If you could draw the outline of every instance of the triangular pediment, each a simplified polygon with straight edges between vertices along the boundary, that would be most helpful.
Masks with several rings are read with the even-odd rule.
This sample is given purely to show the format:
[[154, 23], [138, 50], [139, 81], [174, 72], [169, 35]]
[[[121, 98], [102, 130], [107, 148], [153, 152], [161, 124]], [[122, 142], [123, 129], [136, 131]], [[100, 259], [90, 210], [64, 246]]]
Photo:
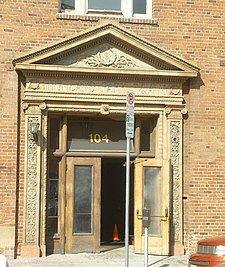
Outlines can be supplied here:
[[196, 66], [167, 52], [156, 46], [113, 24], [105, 24], [67, 39], [39, 49], [18, 57], [13, 61], [16, 69], [24, 71], [28, 70], [39, 71], [43, 71], [85, 73], [94, 73], [98, 74], [110, 73], [111, 75], [121, 73], [129, 75], [150, 76], [195, 77], [199, 70]]

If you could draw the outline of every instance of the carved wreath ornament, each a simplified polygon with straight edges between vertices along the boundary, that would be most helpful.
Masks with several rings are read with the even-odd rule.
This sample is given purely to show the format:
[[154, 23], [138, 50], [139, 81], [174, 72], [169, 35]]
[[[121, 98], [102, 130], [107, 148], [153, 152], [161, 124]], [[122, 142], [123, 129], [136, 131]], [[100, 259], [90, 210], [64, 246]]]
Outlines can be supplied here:
[[133, 67], [137, 65], [134, 63], [129, 59], [124, 56], [119, 56], [111, 49], [110, 49], [106, 51], [100, 51], [95, 55], [92, 56], [87, 59], [85, 63], [93, 67], [116, 67], [118, 68]]

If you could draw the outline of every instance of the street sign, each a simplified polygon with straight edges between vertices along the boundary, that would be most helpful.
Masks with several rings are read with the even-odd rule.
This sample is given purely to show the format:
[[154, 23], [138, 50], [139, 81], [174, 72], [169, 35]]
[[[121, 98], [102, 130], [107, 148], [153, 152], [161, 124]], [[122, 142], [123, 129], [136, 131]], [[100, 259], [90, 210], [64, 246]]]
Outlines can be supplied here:
[[126, 116], [126, 137], [129, 138], [133, 138], [134, 136], [134, 115], [128, 114]]
[[129, 113], [134, 113], [134, 93], [130, 92], [127, 92], [126, 108], [128, 114]]
[[134, 93], [130, 92], [127, 93], [126, 110], [126, 137], [129, 138], [133, 138], [134, 136]]

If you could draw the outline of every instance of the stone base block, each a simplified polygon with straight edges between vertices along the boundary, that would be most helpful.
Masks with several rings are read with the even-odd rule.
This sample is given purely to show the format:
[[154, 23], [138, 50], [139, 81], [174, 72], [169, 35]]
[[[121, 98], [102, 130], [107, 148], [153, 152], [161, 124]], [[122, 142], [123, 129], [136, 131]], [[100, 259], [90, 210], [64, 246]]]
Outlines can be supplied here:
[[39, 246], [35, 245], [25, 245], [21, 247], [21, 257], [25, 258], [36, 257], [40, 257], [41, 255], [41, 251]]
[[171, 249], [171, 255], [177, 256], [181, 256], [184, 255], [184, 248], [183, 244], [182, 244], [179, 242], [174, 242], [176, 243], [172, 244]]

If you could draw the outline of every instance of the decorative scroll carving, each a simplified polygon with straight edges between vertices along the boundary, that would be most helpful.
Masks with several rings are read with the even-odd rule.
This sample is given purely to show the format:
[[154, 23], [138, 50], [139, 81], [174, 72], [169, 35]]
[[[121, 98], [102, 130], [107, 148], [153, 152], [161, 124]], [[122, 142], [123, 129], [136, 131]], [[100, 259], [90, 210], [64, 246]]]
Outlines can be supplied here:
[[[38, 111], [42, 110], [45, 110], [47, 106], [45, 102], [44, 102], [38, 105], [40, 106], [38, 107], [36, 106], [30, 106], [30, 104], [25, 102], [23, 102], [22, 104], [22, 108], [26, 113], [33, 114], [41, 113]], [[37, 109], [39, 108], [39, 110]]]
[[43, 102], [38, 105], [32, 105], [29, 103], [23, 102], [22, 105], [22, 107], [26, 115], [41, 115], [43, 111], [47, 108], [47, 106], [45, 102]]
[[183, 114], [184, 115], [188, 113], [188, 109], [186, 107], [181, 110], [181, 114]]
[[47, 106], [45, 102], [41, 103], [39, 106], [40, 110], [45, 110]]
[[87, 58], [83, 59], [83, 62], [88, 65], [92, 67], [105, 67], [124, 68], [132, 68], [136, 66], [137, 65], [128, 58], [122, 55], [118, 55], [113, 49], [111, 49], [104, 51], [100, 51], [95, 55], [93, 55]]
[[178, 89], [171, 88], [170, 93], [170, 95], [181, 95], [181, 89], [176, 88]]
[[26, 211], [25, 230], [26, 228], [25, 241], [27, 243], [33, 243], [37, 241], [38, 231], [37, 219], [38, 211], [38, 167], [37, 169], [38, 163], [38, 146], [35, 140], [34, 140], [30, 130], [31, 128], [31, 123], [36, 122], [36, 123], [40, 123], [39, 118], [37, 117], [32, 117], [28, 118], [28, 126], [27, 155], [27, 169], [26, 192]]
[[24, 110], [27, 115], [41, 115], [41, 108], [38, 106], [32, 105], [25, 103], [23, 104], [26, 108], [26, 104], [27, 104], [27, 108], [25, 109]]
[[171, 162], [173, 169], [173, 201], [173, 231], [172, 236], [174, 236], [175, 241], [179, 241], [180, 240], [181, 228], [181, 213], [180, 215], [181, 207], [181, 194], [182, 190], [181, 185], [182, 185], [181, 180], [181, 172], [180, 168], [181, 158], [180, 152], [181, 140], [180, 141], [181, 135], [181, 122], [179, 121], [171, 121], [170, 124], [170, 143], [171, 149], [170, 153], [171, 158]]
[[35, 90], [39, 89], [40, 85], [38, 81], [34, 80], [30, 81], [27, 85], [27, 89], [30, 89]]
[[184, 107], [181, 109], [179, 108], [175, 109], [171, 107], [166, 107], [165, 110], [165, 112], [168, 118], [171, 119], [177, 119], [181, 120], [182, 119], [182, 115], [188, 114], [187, 113], [188, 111], [186, 107]]
[[22, 106], [22, 108], [24, 111], [28, 109], [29, 105], [28, 103], [24, 103], [23, 101]]

